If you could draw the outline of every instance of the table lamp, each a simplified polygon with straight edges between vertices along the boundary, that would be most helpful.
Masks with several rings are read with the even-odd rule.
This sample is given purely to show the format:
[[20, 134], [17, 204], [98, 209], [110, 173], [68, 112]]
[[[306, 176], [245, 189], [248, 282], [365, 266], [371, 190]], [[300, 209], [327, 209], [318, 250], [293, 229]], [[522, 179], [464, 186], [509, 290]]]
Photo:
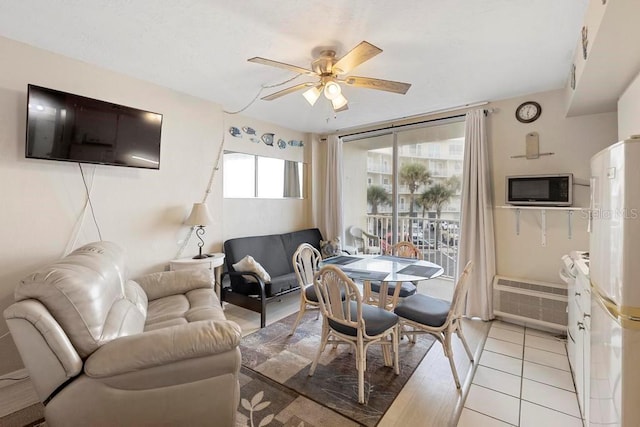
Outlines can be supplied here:
[[207, 205], [204, 203], [194, 203], [189, 217], [187, 218], [186, 223], [188, 225], [197, 227], [196, 234], [200, 241], [198, 244], [199, 250], [199, 254], [193, 257], [193, 259], [201, 259], [208, 258], [206, 254], [202, 255], [202, 248], [204, 244], [202, 237], [204, 235], [205, 231], [204, 227], [212, 223], [212, 219], [209, 213]]

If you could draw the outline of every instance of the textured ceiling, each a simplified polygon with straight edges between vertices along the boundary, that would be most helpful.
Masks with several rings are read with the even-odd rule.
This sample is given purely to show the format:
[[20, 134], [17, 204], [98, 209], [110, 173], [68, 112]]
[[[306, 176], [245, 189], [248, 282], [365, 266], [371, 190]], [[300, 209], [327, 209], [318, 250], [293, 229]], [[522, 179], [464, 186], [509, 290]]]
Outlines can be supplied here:
[[[334, 114], [327, 100], [320, 99], [314, 107], [309, 106], [299, 92], [271, 101], [256, 100], [243, 114], [302, 131], [322, 133], [419, 114], [474, 102], [499, 99], [560, 88], [565, 85], [572, 56], [578, 39], [588, 0], [418, 0], [406, 1], [354, 0], [199, 0], [0, 0], [0, 35], [219, 103], [228, 111], [240, 110], [255, 97], [262, 85], [273, 85], [295, 76], [293, 72], [246, 62], [249, 57], [260, 56], [308, 68], [315, 54], [323, 47], [333, 48], [340, 57], [361, 41], [366, 40], [383, 49], [383, 53], [356, 68], [351, 74], [412, 83], [411, 89], [404, 95], [346, 86], [343, 92], [349, 100], [349, 111]], [[303, 76], [292, 81], [291, 85], [310, 80]], [[286, 87], [265, 90], [262, 96]]]

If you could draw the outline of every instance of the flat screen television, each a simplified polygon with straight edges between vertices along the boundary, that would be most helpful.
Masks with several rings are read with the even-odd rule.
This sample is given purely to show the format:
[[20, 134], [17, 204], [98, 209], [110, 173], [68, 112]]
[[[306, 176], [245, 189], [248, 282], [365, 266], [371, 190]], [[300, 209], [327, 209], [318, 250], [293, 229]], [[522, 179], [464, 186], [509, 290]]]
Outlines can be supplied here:
[[159, 169], [162, 115], [151, 112], [29, 84], [28, 89], [28, 98], [25, 155], [29, 158], [76, 162], [153, 169]]

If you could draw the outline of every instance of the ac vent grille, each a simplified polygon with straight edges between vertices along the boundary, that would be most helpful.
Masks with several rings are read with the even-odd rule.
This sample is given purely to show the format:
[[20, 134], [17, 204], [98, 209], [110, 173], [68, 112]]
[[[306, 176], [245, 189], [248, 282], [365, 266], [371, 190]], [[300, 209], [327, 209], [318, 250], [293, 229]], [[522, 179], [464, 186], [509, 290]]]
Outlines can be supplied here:
[[494, 316], [508, 318], [522, 322], [564, 331], [566, 330], [568, 320], [567, 309], [567, 286], [558, 284], [521, 279], [496, 276], [493, 285], [493, 294]]

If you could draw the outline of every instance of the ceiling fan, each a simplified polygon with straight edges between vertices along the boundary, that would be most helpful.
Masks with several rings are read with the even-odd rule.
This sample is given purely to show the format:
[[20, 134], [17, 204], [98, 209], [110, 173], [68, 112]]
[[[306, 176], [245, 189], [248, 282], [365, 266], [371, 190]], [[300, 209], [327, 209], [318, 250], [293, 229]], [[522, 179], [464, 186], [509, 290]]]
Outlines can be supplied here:
[[348, 102], [342, 93], [341, 84], [357, 87], [380, 90], [401, 94], [405, 94], [412, 85], [407, 83], [364, 77], [346, 76], [352, 69], [382, 52], [381, 49], [363, 40], [344, 56], [338, 59], [334, 50], [324, 50], [320, 52], [320, 56], [311, 63], [311, 70], [293, 65], [259, 57], [251, 58], [247, 61], [276, 67], [318, 78], [316, 82], [305, 82], [268, 95], [261, 99], [269, 101], [300, 90], [307, 89], [303, 94], [306, 100], [313, 106], [322, 93], [331, 101], [334, 111], [338, 112], [348, 109]]

